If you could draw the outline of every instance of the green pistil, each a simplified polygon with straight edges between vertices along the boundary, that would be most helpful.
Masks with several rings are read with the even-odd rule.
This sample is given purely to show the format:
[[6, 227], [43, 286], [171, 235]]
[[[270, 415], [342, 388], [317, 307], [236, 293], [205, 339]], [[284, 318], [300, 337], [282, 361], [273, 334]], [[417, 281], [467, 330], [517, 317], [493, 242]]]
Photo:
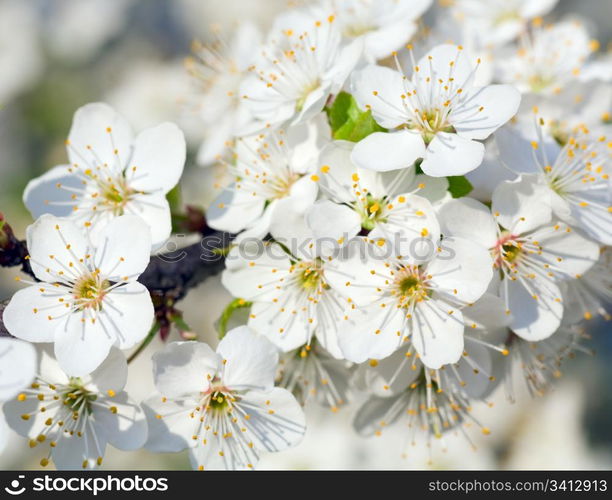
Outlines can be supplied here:
[[210, 399], [209, 406], [211, 410], [219, 412], [226, 412], [229, 408], [229, 403], [227, 395], [219, 391], [214, 391]]
[[419, 280], [415, 277], [410, 276], [402, 280], [399, 285], [400, 292], [404, 295], [412, 295], [420, 288], [420, 284]]
[[306, 290], [310, 292], [316, 290], [321, 286], [325, 289], [329, 289], [329, 285], [322, 283], [322, 272], [320, 266], [320, 261], [308, 264], [302, 264], [303, 270], [299, 271], [298, 279], [301, 286]]
[[365, 211], [361, 213], [362, 219], [362, 227], [366, 230], [373, 230], [377, 222], [386, 222], [386, 218], [382, 216], [383, 208], [385, 203], [384, 199], [376, 199], [369, 194], [366, 197]]
[[505, 260], [512, 263], [513, 262], [518, 258], [521, 252], [521, 250], [518, 246], [512, 245], [503, 245], [502, 247], [504, 252], [504, 256]]
[[97, 395], [88, 391], [83, 385], [81, 379], [76, 377], [71, 377], [68, 385], [61, 394], [62, 395], [63, 403], [74, 412], [79, 412], [84, 408], [88, 414], [92, 414], [92, 403], [97, 399]]
[[317, 288], [319, 284], [320, 280], [319, 273], [310, 269], [306, 269], [301, 273], [300, 278], [300, 282], [303, 288], [309, 290], [313, 290]]

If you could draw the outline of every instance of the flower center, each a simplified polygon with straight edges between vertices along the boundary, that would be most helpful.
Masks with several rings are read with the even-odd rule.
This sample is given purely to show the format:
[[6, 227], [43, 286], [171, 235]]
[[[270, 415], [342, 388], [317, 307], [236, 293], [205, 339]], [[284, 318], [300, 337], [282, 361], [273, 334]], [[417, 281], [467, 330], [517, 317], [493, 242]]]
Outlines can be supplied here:
[[100, 310], [107, 290], [110, 284], [107, 280], [101, 278], [98, 272], [94, 271], [81, 277], [75, 282], [72, 292], [75, 300], [75, 304], [79, 310], [83, 310], [89, 308]]
[[504, 23], [513, 21], [517, 21], [521, 19], [519, 12], [515, 9], [511, 9], [513, 10], [508, 10], [500, 12], [498, 16], [493, 21], [494, 25], [498, 26]]
[[347, 25], [346, 25], [343, 31], [343, 35], [348, 38], [356, 38], [366, 34], [375, 30], [376, 28], [364, 22], [357, 22]]
[[290, 193], [292, 187], [295, 182], [301, 178], [301, 175], [290, 170], [286, 169], [286, 173], [277, 175], [270, 181], [270, 186], [272, 190], [271, 199], [281, 199], [287, 197]]
[[73, 412], [78, 413], [84, 410], [90, 415], [92, 412], [92, 403], [97, 399], [97, 395], [87, 390], [84, 386], [80, 378], [75, 377], [71, 377], [68, 385], [63, 387], [58, 391], [62, 398], [64, 404]]
[[320, 86], [320, 81], [317, 79], [311, 82], [310, 82], [304, 86], [301, 92], [299, 97], [296, 102], [295, 108], [297, 112], [301, 112], [310, 94]]
[[363, 206], [357, 211], [360, 213], [362, 220], [361, 224], [364, 230], [373, 230], [377, 222], [386, 222], [386, 219], [384, 215], [385, 200], [375, 198], [368, 193], [363, 201]]
[[317, 290], [321, 287], [324, 289], [329, 289], [329, 285], [324, 282], [323, 275], [323, 268], [321, 267], [321, 263], [318, 258], [316, 261], [308, 262], [299, 262], [297, 265], [298, 276], [297, 280], [300, 287], [309, 292]]
[[427, 277], [423, 275], [418, 266], [414, 265], [408, 265], [401, 268], [395, 272], [394, 285], [393, 289], [391, 293], [397, 297], [399, 302], [399, 307], [408, 308], [430, 297], [431, 291], [427, 285]]
[[112, 212], [116, 216], [123, 215], [125, 207], [136, 191], [130, 187], [123, 173], [113, 177], [108, 177], [104, 179], [87, 171], [85, 174], [94, 179], [97, 185], [97, 189], [93, 196], [100, 200], [99, 204], [101, 208]]
[[511, 266], [517, 263], [520, 259], [523, 253], [522, 244], [518, 241], [516, 236], [509, 233], [504, 233], [496, 243], [492, 253], [495, 260], [494, 264], [497, 269], [503, 267], [504, 263]]
[[448, 123], [447, 120], [450, 110], [447, 106], [444, 111], [437, 109], [431, 109], [421, 113], [415, 113], [416, 120], [413, 127], [420, 131], [425, 143], [428, 144], [432, 141], [438, 132], [457, 133], [453, 126]]
[[554, 79], [550, 77], [547, 77], [543, 75], [536, 73], [529, 77], [528, 83], [532, 92], [537, 93], [541, 92], [549, 87], [554, 83]]
[[236, 397], [231, 390], [226, 387], [215, 377], [213, 384], [208, 392], [204, 394], [204, 399], [202, 405], [205, 411], [217, 414], [226, 414], [231, 413]]

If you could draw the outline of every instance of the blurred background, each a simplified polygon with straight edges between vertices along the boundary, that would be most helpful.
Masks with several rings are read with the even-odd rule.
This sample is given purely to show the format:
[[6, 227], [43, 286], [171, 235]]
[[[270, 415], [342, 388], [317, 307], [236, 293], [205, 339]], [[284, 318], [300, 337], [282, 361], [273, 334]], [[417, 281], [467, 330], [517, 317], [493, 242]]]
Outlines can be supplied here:
[[[265, 29], [289, 1], [281, 0], [0, 0], [0, 210], [20, 237], [32, 221], [20, 198], [27, 182], [53, 166], [66, 162], [64, 142], [75, 110], [85, 103], [104, 100], [126, 116], [136, 131], [166, 120], [177, 122], [187, 136], [190, 152], [183, 181], [183, 201], [203, 208], [212, 200], [215, 170], [196, 167], [194, 157], [203, 138], [199, 121], [198, 84], [184, 68], [192, 40], [209, 41], [217, 27], [228, 28], [243, 19], [250, 19]], [[489, 436], [473, 433], [474, 451], [462, 440], [449, 436], [445, 447], [405, 447], [405, 428], [391, 428], [380, 437], [361, 439], [351, 429], [352, 406], [335, 413], [314, 406], [307, 408], [309, 428], [304, 442], [293, 450], [262, 457], [259, 468], [319, 469], [392, 468], [592, 469], [612, 467], [612, 332], [609, 322], [588, 323], [596, 356], [580, 355], [565, 365], [563, 376], [549, 395], [534, 399], [518, 390], [516, 404], [507, 403], [503, 390], [498, 390], [490, 405], [474, 406], [474, 415], [492, 430]], [[214, 322], [230, 299], [215, 277], [194, 290], [180, 306], [187, 321], [202, 340], [216, 344]], [[612, 2], [608, 0], [561, 0], [549, 18], [555, 19], [571, 13], [582, 17], [605, 50], [612, 38]], [[109, 448], [104, 463], [105, 469], [147, 469], [190, 468], [186, 454], [156, 455], [146, 452], [125, 453]], [[152, 345], [131, 367], [128, 389], [136, 399], [144, 399], [153, 391], [150, 354], [160, 347], [161, 342]], [[0, 459], [0, 469], [38, 468], [39, 455], [28, 448], [27, 441], [15, 435]], [[0, 269], [0, 301], [9, 298], [15, 289], [16, 270]]]

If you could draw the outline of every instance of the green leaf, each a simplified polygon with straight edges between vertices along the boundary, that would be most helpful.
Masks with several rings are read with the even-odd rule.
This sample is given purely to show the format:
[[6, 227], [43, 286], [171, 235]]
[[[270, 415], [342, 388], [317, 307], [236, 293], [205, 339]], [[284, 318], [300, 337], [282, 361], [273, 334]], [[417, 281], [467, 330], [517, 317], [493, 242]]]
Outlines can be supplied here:
[[237, 298], [230, 302], [223, 311], [221, 315], [217, 321], [215, 325], [220, 339], [224, 337], [227, 332], [229, 323], [232, 317], [238, 310], [250, 308], [253, 303], [240, 298]]
[[182, 200], [181, 189], [179, 183], [175, 187], [166, 194], [166, 197], [169, 203], [172, 213], [180, 213], [182, 208]]
[[357, 142], [375, 132], [386, 132], [386, 130], [377, 123], [372, 116], [370, 110], [366, 111], [362, 111], [358, 106], [354, 98], [349, 94], [345, 92], [341, 92], [336, 98], [331, 106], [326, 109], [334, 140], [345, 140], [353, 142]]
[[348, 119], [348, 110], [353, 100], [352, 96], [346, 92], [340, 92], [336, 97], [331, 107], [326, 108], [327, 113], [330, 126], [333, 132], [339, 129]]
[[453, 198], [458, 198], [466, 196], [473, 190], [473, 186], [465, 176], [448, 176], [447, 179], [449, 183], [448, 191], [450, 192]]
[[186, 221], [186, 216], [182, 212], [182, 198], [181, 189], [179, 183], [175, 187], [166, 194], [166, 198], [169, 204], [171, 212], [172, 222], [172, 233], [181, 233], [181, 225]]
[[414, 163], [415, 169], [415, 173], [418, 174], [424, 174], [423, 169], [422, 171], [421, 165], [423, 161], [423, 158], [418, 158]]

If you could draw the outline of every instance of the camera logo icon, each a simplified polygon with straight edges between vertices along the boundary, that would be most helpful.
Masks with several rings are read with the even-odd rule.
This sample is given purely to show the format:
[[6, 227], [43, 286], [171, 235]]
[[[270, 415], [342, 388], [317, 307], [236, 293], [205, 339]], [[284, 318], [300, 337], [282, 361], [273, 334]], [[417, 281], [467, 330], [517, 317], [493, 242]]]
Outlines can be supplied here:
[[18, 481], [25, 478], [25, 476], [23, 475], [19, 475], [17, 479], [12, 480], [10, 484], [10, 487], [6, 487], [4, 488], [7, 493], [14, 496], [20, 495], [25, 492], [26, 488], [24, 487], [20, 487], [20, 481]]

